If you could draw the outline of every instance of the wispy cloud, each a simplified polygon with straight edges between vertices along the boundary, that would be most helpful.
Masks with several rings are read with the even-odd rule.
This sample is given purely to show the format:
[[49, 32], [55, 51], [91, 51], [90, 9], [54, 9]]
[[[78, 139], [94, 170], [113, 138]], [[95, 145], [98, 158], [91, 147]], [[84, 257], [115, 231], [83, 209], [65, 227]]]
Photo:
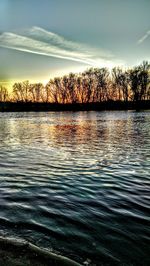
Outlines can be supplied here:
[[144, 35], [139, 39], [137, 43], [140, 44], [144, 42], [150, 35], [150, 30], [148, 31], [147, 31], [145, 35]]
[[92, 66], [102, 66], [100, 65], [110, 66], [114, 64], [114, 59], [112, 54], [108, 51], [93, 49], [85, 45], [71, 41], [70, 41], [63, 37], [59, 35], [49, 31], [43, 29], [38, 27], [32, 27], [31, 29], [25, 30], [20, 33], [13, 32], [5, 32], [0, 35], [0, 47], [3, 47], [20, 51], [41, 55], [58, 58], [70, 60], [80, 62]]

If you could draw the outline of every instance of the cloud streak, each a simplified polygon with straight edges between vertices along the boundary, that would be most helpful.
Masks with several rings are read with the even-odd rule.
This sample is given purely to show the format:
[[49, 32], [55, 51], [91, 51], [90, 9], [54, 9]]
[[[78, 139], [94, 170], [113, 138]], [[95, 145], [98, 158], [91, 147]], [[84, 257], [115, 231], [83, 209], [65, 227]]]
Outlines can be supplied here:
[[148, 31], [147, 31], [145, 35], [140, 38], [137, 43], [140, 44], [142, 44], [150, 35], [150, 30]]
[[43, 29], [38, 27], [32, 27], [31, 29], [25, 30], [20, 33], [5, 32], [0, 35], [0, 47], [2, 47], [30, 53], [35, 54], [51, 57], [69, 60], [79, 62], [87, 65], [94, 66], [110, 66], [114, 64], [112, 59], [113, 57], [111, 53], [106, 51], [100, 50], [92, 49], [85, 45], [70, 41], [57, 34]]

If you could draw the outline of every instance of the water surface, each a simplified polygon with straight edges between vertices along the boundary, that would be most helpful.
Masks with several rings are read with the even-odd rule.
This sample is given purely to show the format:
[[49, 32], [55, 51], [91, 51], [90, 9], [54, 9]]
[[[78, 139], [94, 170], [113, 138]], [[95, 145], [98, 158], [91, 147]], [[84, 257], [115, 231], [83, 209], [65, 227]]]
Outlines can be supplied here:
[[38, 113], [0, 113], [0, 235], [25, 239], [39, 246], [44, 247], [86, 264], [105, 265], [123, 264], [144, 265], [149, 265], [150, 241], [150, 151], [150, 112], [120, 112], [60, 112]]

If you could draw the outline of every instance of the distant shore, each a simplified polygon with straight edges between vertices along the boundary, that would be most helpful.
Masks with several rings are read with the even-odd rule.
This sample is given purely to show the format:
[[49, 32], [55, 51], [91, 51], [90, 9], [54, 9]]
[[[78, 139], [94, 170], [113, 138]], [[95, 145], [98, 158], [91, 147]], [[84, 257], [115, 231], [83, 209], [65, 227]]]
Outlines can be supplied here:
[[122, 101], [115, 101], [109, 100], [111, 101], [104, 102], [98, 103], [100, 102], [92, 103], [82, 103], [62, 104], [51, 103], [33, 102], [0, 102], [0, 112], [29, 112], [36, 111], [34, 112], [49, 111], [91, 111], [120, 110], [146, 110], [150, 109], [150, 100], [144, 101], [133, 102], [133, 101], [126, 102]]

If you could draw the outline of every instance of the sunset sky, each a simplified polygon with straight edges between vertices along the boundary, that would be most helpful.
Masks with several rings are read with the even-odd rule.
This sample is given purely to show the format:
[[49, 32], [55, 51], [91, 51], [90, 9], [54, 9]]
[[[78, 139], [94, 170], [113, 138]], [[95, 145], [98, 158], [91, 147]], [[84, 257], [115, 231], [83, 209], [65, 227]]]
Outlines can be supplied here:
[[32, 81], [39, 81], [46, 82], [51, 77], [62, 75], [71, 71], [79, 72], [91, 66], [98, 67], [106, 66], [111, 68], [116, 65], [122, 65], [126, 67], [135, 65], [145, 60], [150, 60], [150, 0], [53, 0], [0, 0], [0, 81], [6, 83], [11, 81], [28, 79]]

